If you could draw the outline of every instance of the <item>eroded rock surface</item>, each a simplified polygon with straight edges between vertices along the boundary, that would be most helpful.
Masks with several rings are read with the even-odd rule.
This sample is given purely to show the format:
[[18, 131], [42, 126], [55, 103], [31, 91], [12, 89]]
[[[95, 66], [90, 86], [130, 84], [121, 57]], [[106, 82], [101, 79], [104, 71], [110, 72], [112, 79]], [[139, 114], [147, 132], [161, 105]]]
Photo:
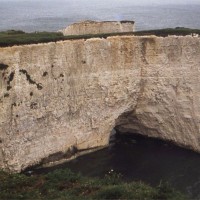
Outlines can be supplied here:
[[101, 22], [96, 21], [92, 21], [88, 20], [89, 21], [78, 22], [70, 25], [64, 29], [59, 31], [60, 32], [62, 32], [64, 36], [71, 35], [81, 35], [94, 34], [111, 33], [130, 32], [134, 32], [135, 30], [135, 25], [134, 21], [99, 21]]
[[0, 168], [12, 171], [19, 171], [29, 166], [39, 163], [41, 160], [57, 153], [66, 153], [70, 149], [80, 150], [107, 145], [111, 131], [115, 126], [122, 131], [137, 132], [141, 134], [173, 141], [178, 145], [200, 152], [200, 83], [200, 38], [190, 37], [178, 37], [172, 36], [164, 38], [160, 37], [152, 37], [118, 36], [105, 39], [96, 38], [85, 40], [64, 41], [55, 43], [0, 48]]

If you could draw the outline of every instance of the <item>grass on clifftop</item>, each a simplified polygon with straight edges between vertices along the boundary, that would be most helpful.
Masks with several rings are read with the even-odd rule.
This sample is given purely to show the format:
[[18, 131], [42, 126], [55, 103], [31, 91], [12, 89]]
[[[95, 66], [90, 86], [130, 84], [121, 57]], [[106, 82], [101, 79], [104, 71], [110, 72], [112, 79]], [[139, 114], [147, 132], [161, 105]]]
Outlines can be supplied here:
[[67, 169], [60, 169], [44, 175], [36, 175], [28, 176], [21, 174], [10, 174], [0, 171], [0, 199], [60, 199], [77, 200], [108, 199], [120, 199], [149, 200], [183, 200], [187, 198], [180, 193], [174, 190], [167, 184], [161, 184], [155, 188], [153, 188], [145, 184], [138, 182], [126, 183], [121, 180], [121, 175], [114, 173], [110, 173], [106, 175], [103, 179], [94, 178], [90, 178], [84, 177], [79, 174], [76, 174]]
[[169, 28], [167, 29], [150, 30], [127, 33], [118, 33], [100, 34], [80, 35], [65, 36], [64, 37], [62, 33], [54, 32], [42, 32], [26, 33], [22, 31], [17, 31], [13, 30], [2, 32], [0, 32], [0, 47], [4, 47], [16, 45], [31, 44], [45, 43], [50, 42], [54, 42], [63, 40], [84, 39], [94, 38], [95, 37], [106, 38], [110, 36], [131, 35], [143, 36], [146, 35], [153, 35], [165, 37], [169, 35], [181, 35], [183, 36], [188, 35], [194, 33], [200, 34], [200, 30], [196, 29], [191, 29], [182, 27], [178, 27], [174, 29]]
[[44, 32], [26, 33], [22, 31], [21, 31], [9, 30], [11, 31], [0, 32], [0, 46], [3, 47], [16, 45], [29, 44], [33, 44], [51, 42], [56, 42], [56, 41], [64, 39], [62, 33], [52, 32]]

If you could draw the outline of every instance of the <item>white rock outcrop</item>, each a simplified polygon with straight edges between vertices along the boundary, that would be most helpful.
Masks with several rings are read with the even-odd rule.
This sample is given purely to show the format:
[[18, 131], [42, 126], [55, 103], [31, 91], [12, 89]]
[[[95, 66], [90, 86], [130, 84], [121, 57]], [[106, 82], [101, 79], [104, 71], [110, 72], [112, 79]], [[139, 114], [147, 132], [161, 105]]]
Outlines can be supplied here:
[[78, 22], [70, 25], [65, 29], [58, 31], [64, 33], [62, 34], [66, 36], [69, 35], [82, 35], [93, 34], [112, 33], [131, 32], [133, 32], [135, 31], [135, 25], [134, 21], [102, 21], [100, 22], [96, 21], [92, 21], [88, 20], [86, 21]]
[[0, 168], [7, 170], [19, 172], [27, 167], [38, 163], [45, 158], [57, 153], [64, 154], [70, 149], [75, 149], [79, 150], [108, 145], [111, 130], [115, 127], [123, 131], [136, 132], [145, 135], [171, 141], [181, 146], [200, 152], [200, 38], [194, 37], [160, 37], [148, 36], [144, 37], [128, 36], [117, 36], [104, 39], [96, 38], [85, 40], [61, 41], [62, 42], [0, 48]]

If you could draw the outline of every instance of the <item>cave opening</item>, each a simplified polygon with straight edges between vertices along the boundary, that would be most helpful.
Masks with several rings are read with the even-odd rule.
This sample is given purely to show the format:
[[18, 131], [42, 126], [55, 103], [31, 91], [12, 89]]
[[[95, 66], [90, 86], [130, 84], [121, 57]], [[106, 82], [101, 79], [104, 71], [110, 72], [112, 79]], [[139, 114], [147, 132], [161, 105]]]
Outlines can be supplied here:
[[[144, 138], [152, 137], [152, 135], [148, 135], [149, 133], [148, 127], [145, 127], [144, 125], [138, 117], [134, 109], [130, 111], [127, 111], [122, 113], [115, 121], [115, 125], [112, 130], [109, 136], [109, 143], [111, 143], [115, 140], [117, 140], [122, 139], [122, 140], [130, 138], [141, 138], [146, 139]], [[160, 141], [159, 138], [158, 141]]]

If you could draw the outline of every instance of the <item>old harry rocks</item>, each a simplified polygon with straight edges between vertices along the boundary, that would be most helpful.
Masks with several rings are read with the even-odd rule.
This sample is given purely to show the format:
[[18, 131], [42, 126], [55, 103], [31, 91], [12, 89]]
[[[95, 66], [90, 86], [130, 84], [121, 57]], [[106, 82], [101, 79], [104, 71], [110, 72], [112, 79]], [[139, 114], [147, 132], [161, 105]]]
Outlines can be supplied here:
[[132, 132], [171, 141], [181, 146], [200, 152], [200, 38], [187, 36], [183, 37], [172, 36], [166, 37], [145, 36], [141, 37], [131, 36], [116, 36], [105, 39], [95, 38], [84, 40], [71, 40], [51, 43], [0, 48], [0, 168], [11, 171], [19, 172], [29, 166], [40, 163], [43, 159], [60, 152], [64, 154], [73, 148], [80, 150], [104, 146], [108, 144], [111, 130], [115, 127], [122, 132]]

